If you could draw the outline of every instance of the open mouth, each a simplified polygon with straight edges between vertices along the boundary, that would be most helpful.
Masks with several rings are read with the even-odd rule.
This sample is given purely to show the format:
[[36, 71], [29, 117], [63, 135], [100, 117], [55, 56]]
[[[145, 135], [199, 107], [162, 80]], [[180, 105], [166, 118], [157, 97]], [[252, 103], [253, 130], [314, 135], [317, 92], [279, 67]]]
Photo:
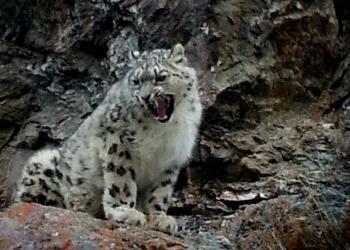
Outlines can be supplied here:
[[172, 114], [174, 110], [174, 106], [175, 100], [174, 96], [170, 94], [164, 94], [166, 95], [161, 95], [156, 97], [154, 101], [152, 103], [148, 103], [148, 107], [153, 114], [155, 119], [160, 122], [163, 123], [167, 122], [171, 117]]

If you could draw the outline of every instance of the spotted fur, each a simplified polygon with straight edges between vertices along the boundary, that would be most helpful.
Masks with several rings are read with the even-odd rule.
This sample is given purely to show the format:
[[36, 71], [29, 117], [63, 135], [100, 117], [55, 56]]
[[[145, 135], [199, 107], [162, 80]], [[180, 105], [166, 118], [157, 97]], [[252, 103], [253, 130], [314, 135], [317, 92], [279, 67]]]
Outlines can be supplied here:
[[[201, 115], [201, 106], [197, 89], [197, 81], [195, 71], [188, 63], [182, 45], [177, 45], [171, 50], [158, 49], [149, 52], [133, 53], [129, 63], [129, 70], [123, 79], [112, 86], [105, 99], [68, 140], [58, 149], [43, 150], [33, 155], [25, 166], [15, 194], [15, 201], [33, 201], [89, 213], [97, 217], [102, 210], [105, 217], [113, 221], [137, 225], [145, 225], [147, 221], [152, 228], [169, 233], [176, 233], [177, 227], [175, 219], [166, 213], [171, 200], [174, 185], [180, 169], [189, 159], [195, 142]], [[175, 97], [175, 103], [170, 120], [162, 123], [155, 119], [146, 102], [150, 102], [158, 96], [169, 94]]]

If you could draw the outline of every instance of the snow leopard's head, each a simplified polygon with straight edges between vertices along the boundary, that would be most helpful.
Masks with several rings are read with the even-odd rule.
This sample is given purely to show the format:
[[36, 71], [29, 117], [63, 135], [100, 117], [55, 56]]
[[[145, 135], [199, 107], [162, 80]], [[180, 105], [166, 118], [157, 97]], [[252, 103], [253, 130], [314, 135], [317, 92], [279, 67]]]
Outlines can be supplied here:
[[128, 76], [128, 86], [136, 99], [148, 112], [152, 113], [155, 119], [162, 123], [168, 122], [174, 111], [181, 100], [188, 97], [191, 91], [196, 91], [196, 74], [194, 69], [190, 66], [184, 52], [184, 47], [180, 44], [176, 44], [171, 50], [159, 49], [143, 52], [130, 52], [129, 61], [130, 70]]

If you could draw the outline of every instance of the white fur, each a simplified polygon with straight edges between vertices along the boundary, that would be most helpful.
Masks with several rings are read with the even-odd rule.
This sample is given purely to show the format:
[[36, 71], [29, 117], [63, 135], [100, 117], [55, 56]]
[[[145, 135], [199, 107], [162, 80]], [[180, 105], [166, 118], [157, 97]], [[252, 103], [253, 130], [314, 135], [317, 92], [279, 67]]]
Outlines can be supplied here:
[[160, 231], [162, 231], [170, 234], [174, 234], [177, 232], [178, 228], [176, 221], [172, 216], [169, 216], [164, 213], [160, 213], [160, 214], [155, 216], [151, 215], [149, 219], [149, 224], [151, 228], [156, 228]]
[[54, 168], [54, 166], [52, 162], [50, 161], [54, 158], [56, 158], [58, 162], [60, 160], [61, 156], [58, 150], [56, 149], [46, 149], [37, 152], [31, 157], [30, 157], [28, 161], [28, 165], [31, 165], [32, 163], [39, 162], [43, 165], [48, 167], [51, 166], [53, 170]]
[[141, 212], [135, 209], [131, 209], [127, 207], [119, 207], [115, 209], [107, 208], [105, 212], [107, 218], [115, 222], [122, 223], [126, 223], [132, 225], [145, 226], [147, 221], [145, 215]]
[[133, 164], [142, 177], [138, 181], [140, 186], [147, 186], [147, 184], [152, 183], [158, 178], [161, 172], [173, 166], [183, 166], [190, 158], [197, 134], [201, 115], [201, 107], [198, 101], [196, 106], [197, 112], [190, 112], [189, 109], [188, 103], [182, 102], [176, 109], [170, 121], [166, 124], [162, 124], [155, 121], [152, 129], [145, 131], [141, 131], [139, 136], [143, 138], [143, 142], [139, 144], [138, 149], [134, 154], [137, 156], [133, 162]]

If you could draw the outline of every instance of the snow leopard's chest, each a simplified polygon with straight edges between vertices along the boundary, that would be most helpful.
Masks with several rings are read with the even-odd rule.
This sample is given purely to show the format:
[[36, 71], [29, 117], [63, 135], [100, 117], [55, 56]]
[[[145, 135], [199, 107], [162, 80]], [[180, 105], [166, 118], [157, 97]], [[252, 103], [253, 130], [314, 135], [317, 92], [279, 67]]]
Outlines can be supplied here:
[[184, 117], [181, 119], [174, 119], [170, 124], [155, 124], [146, 130], [140, 129], [137, 135], [137, 143], [131, 151], [132, 155], [132, 163], [137, 173], [137, 181], [140, 186], [150, 186], [165, 170], [177, 167], [181, 167], [190, 157], [197, 133], [197, 123], [199, 120], [199, 115], [198, 118], [192, 117], [188, 120]]

